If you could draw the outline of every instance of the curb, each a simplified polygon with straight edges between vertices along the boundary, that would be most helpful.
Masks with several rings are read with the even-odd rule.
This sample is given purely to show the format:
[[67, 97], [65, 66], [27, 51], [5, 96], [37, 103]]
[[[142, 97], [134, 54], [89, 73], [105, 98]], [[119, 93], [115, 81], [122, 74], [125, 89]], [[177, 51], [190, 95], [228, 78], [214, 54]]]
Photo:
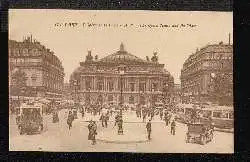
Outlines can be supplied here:
[[214, 130], [220, 132], [230, 133], [234, 133], [234, 130], [224, 129], [215, 128]]
[[149, 140], [145, 140], [131, 141], [117, 141], [105, 140], [99, 139], [97, 138], [96, 140], [101, 142], [108, 143], [123, 144], [138, 143], [144, 143], [149, 142]]
[[[145, 123], [145, 124], [148, 122], [137, 121], [139, 122], [134, 122], [130, 121], [132, 122], [128, 121], [123, 121], [123, 123]], [[166, 123], [164, 121], [160, 121], [154, 122], [151, 121], [151, 123]], [[87, 121], [87, 120], [83, 121], [79, 121], [82, 122], [89, 122], [90, 120]], [[93, 121], [98, 122], [102, 122], [98, 120], [95, 121], [94, 119]], [[107, 121], [110, 122], [116, 122], [114, 121]]]

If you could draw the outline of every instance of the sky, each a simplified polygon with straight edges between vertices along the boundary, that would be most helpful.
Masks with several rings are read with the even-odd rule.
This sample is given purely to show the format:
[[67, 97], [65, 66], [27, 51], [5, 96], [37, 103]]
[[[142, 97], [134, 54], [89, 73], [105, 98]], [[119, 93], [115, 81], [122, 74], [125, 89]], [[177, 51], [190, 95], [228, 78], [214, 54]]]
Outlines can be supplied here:
[[[173, 75], [175, 83], [179, 84], [182, 65], [189, 55], [195, 52], [197, 48], [201, 48], [209, 44], [216, 44], [223, 40], [224, 44], [229, 42], [229, 33], [231, 33], [231, 44], [233, 39], [233, 12], [194, 12], [186, 11], [182, 12], [178, 11], [120, 11], [68, 10], [28, 9], [9, 9], [9, 39], [18, 41], [22, 41], [24, 36], [29, 36], [32, 34], [33, 39], [35, 39], [55, 53], [55, 54], [62, 62], [65, 74], [65, 82], [68, 82], [71, 73], [78, 67], [80, 62], [85, 60], [88, 50], [91, 50], [93, 56], [98, 55], [99, 59], [119, 50], [119, 45], [123, 42], [127, 51], [132, 54], [144, 59], [146, 56], [153, 57], [153, 52], [157, 52], [160, 63], [165, 64], [165, 69]], [[92, 23], [101, 25], [99, 26], [87, 26]], [[104, 24], [111, 24], [110, 27], [104, 27]], [[77, 23], [74, 27], [68, 23]], [[159, 24], [165, 24], [164, 28]], [[152, 27], [152, 25], [158, 25], [158, 27]], [[120, 25], [117, 27], [113, 26], [116, 24]]]

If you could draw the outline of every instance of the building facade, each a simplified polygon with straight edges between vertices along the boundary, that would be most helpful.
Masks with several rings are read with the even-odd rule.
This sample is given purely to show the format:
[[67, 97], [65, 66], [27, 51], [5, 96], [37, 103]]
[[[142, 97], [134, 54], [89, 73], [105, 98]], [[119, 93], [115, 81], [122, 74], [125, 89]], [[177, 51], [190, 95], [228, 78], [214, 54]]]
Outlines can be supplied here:
[[53, 52], [46, 48], [37, 41], [36, 40], [32, 40], [32, 36], [26, 38], [21, 42], [16, 41], [12, 40], [9, 40], [9, 75], [10, 93], [11, 96], [14, 92], [11, 92], [11, 87], [14, 87], [17, 81], [13, 81], [13, 76], [16, 71], [20, 71], [25, 73], [25, 85], [23, 95], [31, 97], [45, 97], [53, 99], [54, 98], [61, 98], [62, 94], [64, 78], [64, 69], [61, 62], [57, 56], [55, 56]]
[[182, 97], [181, 85], [179, 84], [174, 84], [173, 100], [173, 102], [177, 103], [181, 103], [181, 95]]
[[159, 64], [157, 53], [154, 53], [150, 60], [148, 56], [145, 60], [131, 54], [126, 51], [122, 43], [118, 51], [98, 60], [98, 56], [93, 57], [90, 50], [84, 62], [80, 62], [80, 66], [72, 74], [70, 80], [73, 98], [78, 99], [82, 102], [89, 104], [108, 104], [112, 103], [116, 105], [123, 104], [127, 105], [132, 104], [139, 104], [146, 105], [158, 101], [164, 94], [164, 88], [172, 88], [174, 84], [173, 77], [164, 68], [164, 64]]
[[70, 83], [64, 83], [63, 96], [63, 100], [72, 100], [73, 98], [71, 97], [73, 97], [71, 93], [71, 90]]
[[218, 44], [208, 45], [204, 47], [199, 50], [197, 49], [195, 53], [189, 56], [183, 65], [181, 72], [181, 78], [182, 100], [184, 103], [201, 102], [211, 101], [212, 103], [211, 97], [209, 92], [211, 88], [213, 77], [219, 74], [223, 73], [230, 81], [233, 85], [233, 46], [229, 43], [224, 45], [222, 41]]

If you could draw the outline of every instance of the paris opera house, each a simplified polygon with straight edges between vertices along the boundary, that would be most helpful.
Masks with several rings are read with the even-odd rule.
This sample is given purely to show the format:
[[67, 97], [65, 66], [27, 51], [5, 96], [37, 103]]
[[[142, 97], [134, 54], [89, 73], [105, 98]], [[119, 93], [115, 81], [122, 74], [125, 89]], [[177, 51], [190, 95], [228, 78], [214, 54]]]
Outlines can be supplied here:
[[97, 55], [93, 57], [91, 51], [89, 51], [84, 62], [80, 62], [80, 66], [71, 74], [70, 79], [72, 98], [87, 104], [111, 104], [109, 103], [127, 105], [136, 104], [147, 105], [153, 102], [161, 102], [165, 91], [164, 90], [170, 91], [170, 89], [174, 87], [174, 80], [168, 71], [164, 69], [164, 64], [160, 64], [158, 61], [158, 57], [155, 51], [150, 59], [147, 55], [145, 59], [142, 59], [126, 51], [122, 42], [118, 51], [105, 57], [99, 59]]

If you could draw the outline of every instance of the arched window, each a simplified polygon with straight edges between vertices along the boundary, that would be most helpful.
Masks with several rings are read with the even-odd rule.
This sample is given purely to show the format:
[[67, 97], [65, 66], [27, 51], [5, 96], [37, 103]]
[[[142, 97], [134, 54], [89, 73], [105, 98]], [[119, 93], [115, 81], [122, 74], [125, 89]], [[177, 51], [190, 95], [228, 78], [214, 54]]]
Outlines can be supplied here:
[[134, 96], [130, 96], [129, 99], [129, 104], [134, 104]]
[[140, 96], [140, 104], [145, 105], [145, 97], [144, 96]]
[[102, 95], [99, 95], [97, 99], [97, 103], [102, 104], [103, 103], [103, 99]]
[[108, 97], [108, 101], [111, 102], [113, 101], [113, 95], [109, 95]]

